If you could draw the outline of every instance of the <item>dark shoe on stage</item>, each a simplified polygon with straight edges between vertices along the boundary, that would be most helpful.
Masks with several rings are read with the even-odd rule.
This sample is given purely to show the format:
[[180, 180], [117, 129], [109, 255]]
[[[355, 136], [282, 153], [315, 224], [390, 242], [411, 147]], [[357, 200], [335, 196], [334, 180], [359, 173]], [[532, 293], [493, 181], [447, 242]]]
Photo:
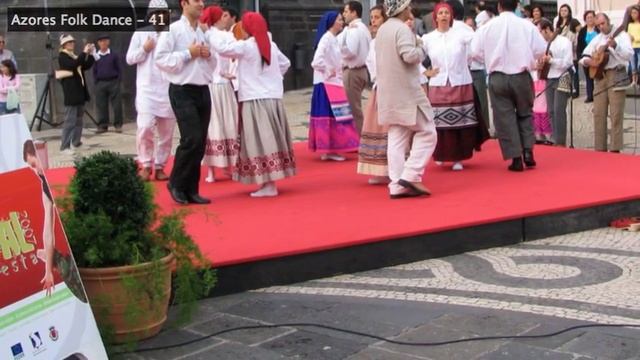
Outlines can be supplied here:
[[160, 181], [166, 181], [170, 178], [169, 177], [163, 170], [164, 169], [156, 169], [155, 172], [155, 180]]
[[611, 153], [620, 153], [620, 150], [610, 150]]
[[108, 128], [98, 128], [97, 130], [96, 128], [95, 134], [100, 134], [108, 132]]
[[425, 194], [418, 193], [411, 190], [408, 191], [403, 193], [395, 194], [390, 194], [390, 198], [393, 199], [397, 199], [410, 198], [415, 197], [424, 196]]
[[425, 187], [421, 182], [410, 182], [406, 180], [402, 179], [398, 180], [398, 184], [412, 192], [416, 193], [420, 195], [429, 195], [431, 194], [430, 190]]
[[189, 203], [187, 196], [184, 192], [178, 190], [172, 187], [170, 183], [167, 183], [167, 187], [172, 198], [175, 202], [181, 205], [185, 205]]
[[534, 160], [533, 151], [528, 149], [524, 149], [523, 152], [523, 161], [527, 168], [532, 168], [536, 166], [536, 161]]
[[197, 194], [189, 194], [187, 195], [188, 201], [189, 203], [196, 204], [210, 204], [211, 202], [211, 200], [206, 198], [201, 197], [200, 195], [196, 193]]
[[587, 98], [585, 101], [585, 103], [592, 103], [593, 102], [593, 98]]
[[509, 171], [520, 172], [524, 171], [524, 167], [523, 165], [522, 158], [520, 157], [516, 158], [514, 158], [512, 159], [512, 163], [508, 168]]

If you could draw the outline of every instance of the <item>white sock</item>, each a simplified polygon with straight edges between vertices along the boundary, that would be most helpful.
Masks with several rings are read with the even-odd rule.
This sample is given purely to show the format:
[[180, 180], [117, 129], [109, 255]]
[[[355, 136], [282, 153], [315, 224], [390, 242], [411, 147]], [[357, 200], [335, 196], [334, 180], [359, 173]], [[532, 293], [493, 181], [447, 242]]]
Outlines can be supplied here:
[[208, 175], [205, 179], [205, 182], [209, 183], [213, 183], [215, 182], [214, 171], [213, 167], [209, 167], [208, 170]]
[[278, 191], [276, 186], [274, 182], [268, 182], [264, 184], [263, 184], [261, 188], [255, 192], [251, 193], [250, 196], [253, 197], [271, 197], [276, 196], [278, 195]]

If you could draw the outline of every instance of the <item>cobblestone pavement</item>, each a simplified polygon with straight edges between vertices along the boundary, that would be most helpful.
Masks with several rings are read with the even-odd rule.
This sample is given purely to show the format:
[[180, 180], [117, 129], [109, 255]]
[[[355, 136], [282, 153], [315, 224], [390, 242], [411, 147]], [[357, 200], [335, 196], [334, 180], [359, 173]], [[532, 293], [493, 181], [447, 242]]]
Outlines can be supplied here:
[[[234, 327], [298, 322], [315, 323], [369, 333], [399, 341], [430, 342], [487, 336], [536, 335], [554, 332], [570, 326], [589, 324], [640, 324], [640, 265], [640, 237], [637, 233], [605, 228], [499, 248], [490, 249], [365, 272], [322, 279], [286, 286], [278, 286], [203, 301], [197, 321], [182, 329], [171, 331], [139, 346], [159, 346], [192, 339]], [[182, 348], [126, 355], [127, 359], [464, 359], [640, 359], [640, 328], [583, 328], [552, 337], [536, 339], [506, 339], [460, 343], [432, 347], [400, 345], [319, 328], [286, 326], [277, 328], [228, 333]]]

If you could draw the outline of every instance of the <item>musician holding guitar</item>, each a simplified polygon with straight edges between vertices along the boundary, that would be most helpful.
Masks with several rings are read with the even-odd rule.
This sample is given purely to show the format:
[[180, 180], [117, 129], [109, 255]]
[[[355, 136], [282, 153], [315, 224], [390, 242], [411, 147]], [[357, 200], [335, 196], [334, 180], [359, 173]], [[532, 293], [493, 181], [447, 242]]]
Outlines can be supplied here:
[[[633, 50], [629, 35], [624, 31], [626, 24], [621, 25], [613, 34], [609, 17], [602, 12], [596, 15], [596, 25], [601, 32], [588, 44], [583, 53], [579, 64], [590, 67], [590, 73], [595, 79], [593, 119], [594, 119], [594, 146], [596, 151], [603, 151], [620, 152], [623, 145], [623, 118], [626, 92], [621, 89], [623, 82], [628, 82], [627, 65], [633, 54]], [[607, 147], [607, 112], [611, 118], [611, 146]]]
[[566, 113], [567, 102], [570, 95], [571, 87], [571, 76], [569, 70], [573, 65], [573, 53], [572, 44], [570, 40], [563, 36], [558, 36], [559, 31], [554, 31], [553, 25], [548, 19], [541, 19], [538, 25], [541, 34], [548, 43], [547, 53], [538, 61], [542, 67], [548, 66], [547, 79], [547, 88], [545, 92], [548, 110], [551, 118], [553, 141], [555, 145], [562, 146], [566, 145], [567, 114]]

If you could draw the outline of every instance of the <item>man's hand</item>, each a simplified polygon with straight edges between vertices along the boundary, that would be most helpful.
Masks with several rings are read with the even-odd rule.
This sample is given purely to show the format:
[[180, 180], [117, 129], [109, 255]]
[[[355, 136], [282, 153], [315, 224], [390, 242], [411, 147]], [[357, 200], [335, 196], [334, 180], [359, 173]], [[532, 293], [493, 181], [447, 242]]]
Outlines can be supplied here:
[[614, 39], [609, 39], [607, 42], [607, 46], [614, 49], [616, 48], [617, 44]]
[[200, 56], [201, 52], [201, 45], [197, 44], [197, 43], [194, 39], [194, 41], [191, 45], [188, 50], [189, 50], [191, 57], [192, 58], [196, 58]]
[[209, 47], [203, 43], [200, 46], [200, 57], [207, 59], [211, 56], [211, 53]]
[[423, 76], [424, 74], [427, 78], [431, 78], [439, 74], [440, 71], [439, 68], [430, 68], [425, 71], [424, 70]]
[[145, 42], [143, 46], [144, 51], [148, 53], [154, 49], [156, 45], [155, 40], [151, 37], [149, 36]]

